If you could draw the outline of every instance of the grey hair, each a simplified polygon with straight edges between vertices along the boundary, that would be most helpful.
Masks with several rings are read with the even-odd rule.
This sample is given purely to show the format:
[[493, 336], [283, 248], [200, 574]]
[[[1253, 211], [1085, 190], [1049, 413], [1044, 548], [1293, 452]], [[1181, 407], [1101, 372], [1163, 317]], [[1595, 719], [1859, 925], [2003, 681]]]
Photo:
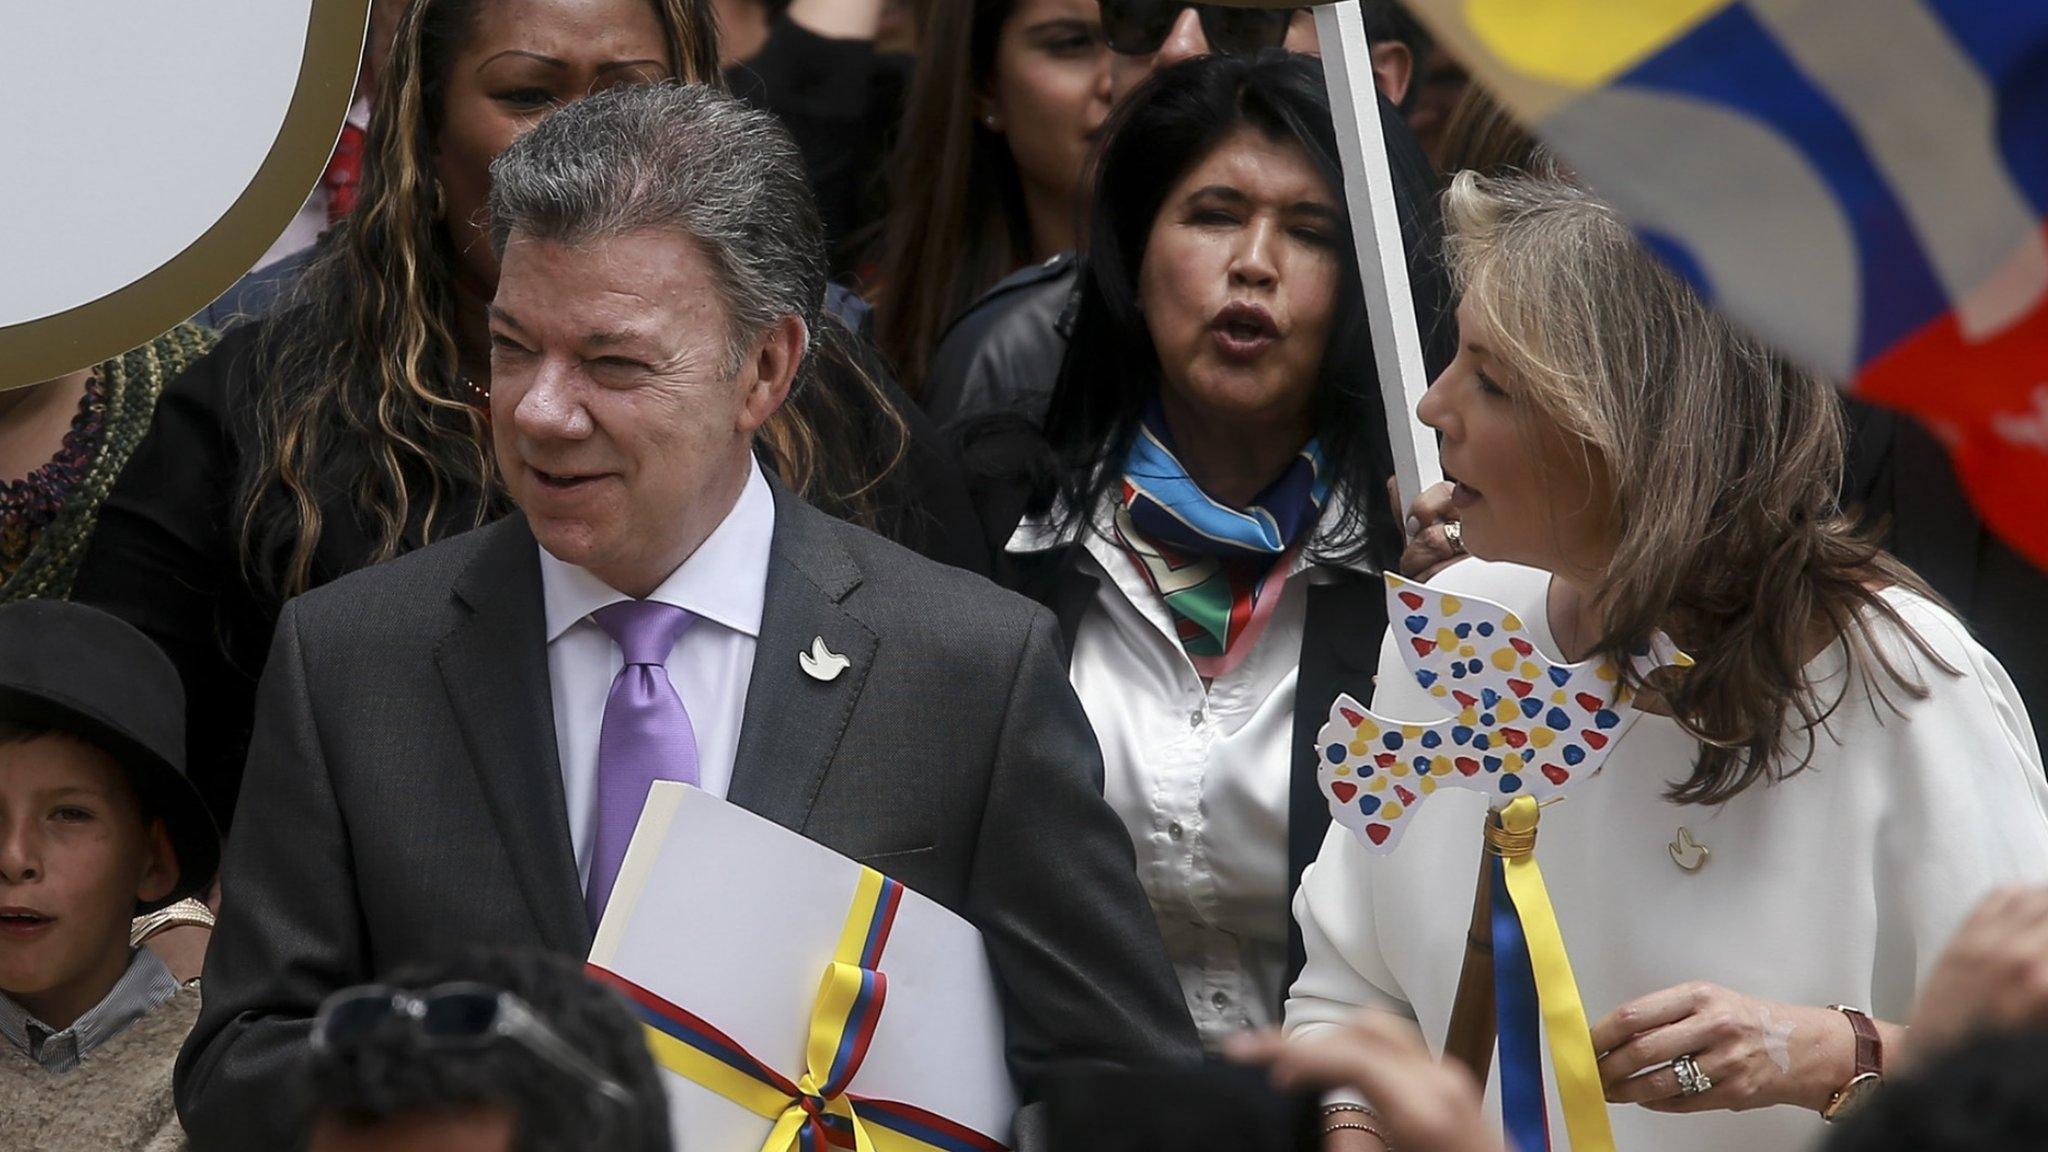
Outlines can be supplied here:
[[1730, 324], [1642, 246], [1626, 222], [1583, 187], [1553, 179], [1484, 177], [1468, 171], [1455, 176], [1444, 202], [1453, 282], [1504, 364], [1519, 413], [1531, 430], [1546, 425], [1565, 434], [1600, 484], [1616, 550], [1595, 593], [1608, 631], [1598, 646], [1621, 666], [1631, 689], [1644, 686], [1628, 656], [1654, 630], [1665, 630], [1696, 662], [1667, 693], [1679, 721], [1703, 746], [1693, 773], [1666, 793], [1678, 802], [1717, 804], [1756, 784], [1792, 775], [1810, 763], [1815, 735], [1849, 691], [1847, 677], [1831, 701], [1804, 674], [1817, 636], [1847, 643], [1873, 699], [1889, 701], [1887, 683], [1918, 699], [1928, 690], [1879, 639], [1886, 624], [1944, 672], [1952, 669], [1878, 592], [1897, 585], [1939, 602], [1925, 583], [1879, 549], [1839, 505], [1847, 429], [1833, 388]]
[[[725, 376], [737, 371], [754, 342], [787, 315], [802, 320], [807, 342], [816, 333], [828, 274], [823, 227], [797, 145], [775, 117], [705, 85], [668, 82], [652, 85], [622, 86], [570, 103], [523, 136], [494, 160], [488, 208], [492, 246], [501, 257], [511, 233], [570, 245], [605, 240], [646, 228], [673, 228], [693, 238], [711, 265], [729, 323]], [[807, 355], [797, 385], [811, 374]]]

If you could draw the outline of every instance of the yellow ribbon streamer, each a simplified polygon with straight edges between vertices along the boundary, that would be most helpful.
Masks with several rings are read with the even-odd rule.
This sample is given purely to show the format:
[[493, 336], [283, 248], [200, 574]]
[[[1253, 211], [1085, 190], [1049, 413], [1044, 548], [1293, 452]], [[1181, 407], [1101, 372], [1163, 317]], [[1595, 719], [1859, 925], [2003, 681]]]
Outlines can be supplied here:
[[[810, 1114], [805, 1101], [820, 1099], [862, 984], [861, 959], [883, 890], [883, 876], [871, 869], [863, 869], [833, 959], [823, 976], [809, 1022], [805, 1068], [796, 1082], [801, 1095], [794, 1098], [702, 1051], [651, 1027], [646, 1030], [648, 1045], [657, 1063], [759, 1116], [776, 1121], [761, 1152], [801, 1152], [797, 1138]], [[941, 1152], [928, 1143], [884, 1127], [864, 1125], [851, 1102], [844, 1094], [822, 1099], [823, 1113], [842, 1119], [850, 1126], [857, 1152]]]
[[1515, 798], [1501, 813], [1503, 841], [1519, 850], [1503, 851], [1505, 881], [1522, 926], [1534, 976], [1560, 1100], [1573, 1152], [1614, 1152], [1614, 1143], [1590, 1031], [1556, 918], [1532, 848], [1541, 810], [1532, 798]]

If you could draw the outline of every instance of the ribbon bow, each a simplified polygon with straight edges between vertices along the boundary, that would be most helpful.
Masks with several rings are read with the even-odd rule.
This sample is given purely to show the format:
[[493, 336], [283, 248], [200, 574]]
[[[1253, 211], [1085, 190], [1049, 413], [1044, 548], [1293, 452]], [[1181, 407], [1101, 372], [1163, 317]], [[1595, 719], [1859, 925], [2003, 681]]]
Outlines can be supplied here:
[[913, 1105], [856, 1095], [848, 1090], [867, 1054], [887, 998], [888, 979], [878, 968], [902, 895], [902, 885], [870, 869], [863, 869], [837, 949], [823, 976], [810, 1018], [803, 1073], [793, 1082], [749, 1053], [743, 1046], [701, 1018], [618, 975], [593, 965], [591, 974], [624, 993], [640, 1013], [655, 1062], [759, 1116], [776, 1121], [760, 1152], [827, 1152], [835, 1148], [861, 1152], [1005, 1152], [1002, 1143]]

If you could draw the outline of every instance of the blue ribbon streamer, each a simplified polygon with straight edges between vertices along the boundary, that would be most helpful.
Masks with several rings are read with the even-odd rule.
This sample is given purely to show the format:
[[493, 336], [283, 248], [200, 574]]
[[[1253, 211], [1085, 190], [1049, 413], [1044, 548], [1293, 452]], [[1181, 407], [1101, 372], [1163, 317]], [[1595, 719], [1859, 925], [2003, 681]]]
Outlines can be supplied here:
[[1549, 1152], [1550, 1136], [1543, 1073], [1539, 1002], [1534, 974], [1520, 921], [1506, 883], [1504, 860], [1495, 856], [1491, 862], [1491, 918], [1503, 1125], [1511, 1143], [1522, 1152]]

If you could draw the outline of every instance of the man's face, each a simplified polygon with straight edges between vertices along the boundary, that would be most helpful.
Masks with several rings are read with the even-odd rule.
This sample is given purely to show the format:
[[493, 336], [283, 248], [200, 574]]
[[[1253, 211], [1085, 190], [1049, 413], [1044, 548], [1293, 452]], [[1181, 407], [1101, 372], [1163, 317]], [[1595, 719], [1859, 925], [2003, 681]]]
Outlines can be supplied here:
[[[1157, 69], [1178, 62], [1211, 54], [1213, 50], [1201, 26], [1199, 14], [1194, 7], [1179, 10], [1164, 39], [1154, 51], [1134, 54], [1112, 53], [1110, 67], [1112, 105], [1119, 103]], [[1320, 50], [1312, 11], [1305, 7], [1293, 12], [1288, 22], [1282, 46], [1291, 51], [1314, 55]], [[1159, 0], [1136, 0], [1146, 6], [1172, 7]]]
[[411, 1113], [372, 1123], [348, 1123], [329, 1117], [316, 1122], [308, 1141], [308, 1152], [513, 1152], [515, 1132], [513, 1117], [500, 1108], [479, 1107], [440, 1111]]
[[177, 883], [175, 856], [161, 822], [144, 820], [136, 796], [120, 765], [105, 751], [68, 735], [50, 735], [0, 745], [0, 989], [48, 1026], [65, 1029], [110, 991], [128, 964], [127, 930], [137, 905], [165, 897]]
[[496, 456], [511, 494], [543, 547], [560, 560], [585, 568], [628, 596], [644, 597], [689, 556], [731, 508], [746, 480], [751, 437], [784, 400], [804, 343], [802, 322], [793, 316], [746, 348], [732, 366], [728, 317], [709, 263], [694, 240], [674, 229], [649, 229], [573, 246], [514, 234], [506, 245], [496, 298], [490, 309], [492, 368], [491, 412]]

